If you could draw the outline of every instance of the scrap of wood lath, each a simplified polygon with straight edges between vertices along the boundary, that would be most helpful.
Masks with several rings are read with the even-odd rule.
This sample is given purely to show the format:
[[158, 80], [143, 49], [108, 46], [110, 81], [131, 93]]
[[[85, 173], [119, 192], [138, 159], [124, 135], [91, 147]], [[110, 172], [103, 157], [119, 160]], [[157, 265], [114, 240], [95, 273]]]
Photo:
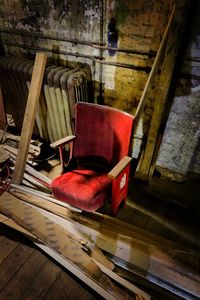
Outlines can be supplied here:
[[74, 236], [65, 229], [30, 205], [5, 192], [1, 197], [0, 206], [0, 212], [11, 218], [17, 223], [29, 231], [44, 243], [46, 244], [58, 254], [62, 254], [69, 263], [74, 265], [74, 268], [78, 268], [87, 280], [86, 282], [92, 283], [96, 290], [106, 299], [127, 299], [132, 296], [132, 299], [136, 298], [134, 294], [130, 295], [122, 289], [118, 288], [110, 279], [107, 275], [105, 275], [94, 261], [83, 249], [85, 246], [78, 242]]
[[[32, 176], [34, 182], [34, 179], [42, 184], [46, 187], [50, 187], [52, 180], [46, 176], [41, 173], [37, 171], [32, 167], [26, 163], [25, 166], [25, 172], [29, 174], [28, 175]], [[12, 147], [7, 145], [3, 145], [3, 149], [4, 147], [5, 151], [7, 151], [14, 161], [15, 163], [16, 159], [18, 150]], [[31, 182], [31, 178], [25, 175], [24, 177], [28, 177]]]

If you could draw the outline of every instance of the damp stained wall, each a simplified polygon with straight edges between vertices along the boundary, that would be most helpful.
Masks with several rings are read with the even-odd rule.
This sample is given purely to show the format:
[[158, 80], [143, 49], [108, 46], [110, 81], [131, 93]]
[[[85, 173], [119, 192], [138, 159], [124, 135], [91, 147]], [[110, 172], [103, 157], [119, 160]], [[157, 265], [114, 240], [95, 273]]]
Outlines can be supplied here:
[[192, 20], [190, 20], [190, 27], [185, 38], [185, 52], [174, 97], [167, 122], [161, 146], [156, 164], [157, 169], [163, 176], [173, 180], [182, 182], [192, 177], [199, 178], [200, 174], [200, 24], [199, 20], [200, 8], [200, 2], [193, 6], [192, 16]]
[[[15, 47], [5, 46], [6, 52], [18, 54], [23, 53], [34, 53], [35, 51], [29, 47], [37, 47], [49, 49], [49, 56], [54, 58], [57, 61], [66, 61], [83, 62], [90, 65], [95, 85], [95, 101], [104, 103], [134, 114], [149, 74], [150, 67], [152, 66], [155, 56], [141, 55], [132, 54], [131, 51], [135, 50], [148, 53], [157, 51], [169, 17], [172, 7], [172, 0], [165, 1], [161, 0], [156, 1], [138, 0], [133, 1], [123, 0], [109, 0], [105, 1], [91, 0], [67, 0], [63, 1], [49, 0], [40, 1], [36, 0], [11, 0], [9, 1], [0, 1], [0, 30], [18, 31], [54, 37], [58, 40], [40, 38], [36, 38], [32, 36], [20, 35], [10, 35], [5, 33], [1, 33], [2, 42], [13, 43]], [[152, 112], [155, 93], [153, 89], [149, 95], [144, 114], [144, 129], [147, 133]], [[97, 48], [94, 46], [100, 44], [106, 46], [112, 46], [124, 49], [130, 50], [130, 52], [114, 52]], [[115, 41], [109, 40], [109, 34], [113, 35], [113, 30], [117, 37]], [[51, 53], [52, 50], [64, 51], [67, 55]], [[63, 41], [61, 38], [70, 39], [75, 42]], [[123, 68], [115, 65], [120, 64], [126, 65]], [[16, 47], [20, 43], [24, 48]], [[93, 45], [87, 45], [88, 42]], [[142, 70], [134, 70], [140, 68]]]
[[[173, 4], [172, 0], [161, 0], [153, 1], [147, 0], [67, 0], [63, 1], [49, 0], [40, 1], [36, 0], [5, 0], [0, 2], [0, 20], [1, 40], [4, 44], [4, 49], [6, 53], [21, 55], [34, 55], [37, 50], [32, 48], [44, 49], [49, 50], [48, 55], [54, 62], [64, 65], [68, 62], [79, 62], [88, 64], [91, 68], [95, 91], [95, 102], [104, 103], [134, 114], [146, 83], [155, 55], [146, 55], [142, 53], [157, 53]], [[198, 146], [199, 137], [198, 133], [199, 119], [195, 99], [199, 99], [199, 81], [192, 85], [189, 95], [184, 95], [184, 87], [181, 98], [176, 95], [167, 125], [157, 163], [157, 168], [168, 173], [185, 174], [189, 171], [198, 173], [200, 157]], [[156, 81], [149, 93], [142, 120], [137, 133], [137, 138], [142, 139], [143, 134], [147, 136], [153, 110], [156, 90]], [[189, 121], [193, 114], [190, 110], [190, 103], [194, 97], [195, 119], [194, 127]], [[126, 51], [113, 52], [98, 47], [99, 45], [117, 47]], [[133, 153], [137, 156], [140, 144], [136, 138]], [[190, 50], [199, 49], [197, 38], [195, 44], [191, 42]], [[195, 136], [187, 148], [185, 142], [191, 136]], [[15, 33], [19, 31], [24, 33], [20, 35], [4, 33], [5, 30]], [[199, 70], [197, 65], [192, 62], [193, 66], [189, 66], [190, 70]], [[139, 54], [133, 54], [134, 51], [142, 52]], [[177, 109], [181, 113], [177, 115]], [[180, 156], [182, 150], [184, 154]], [[183, 104], [184, 109], [180, 108]], [[110, 38], [114, 35], [114, 39]], [[40, 35], [40, 37], [33, 36]]]

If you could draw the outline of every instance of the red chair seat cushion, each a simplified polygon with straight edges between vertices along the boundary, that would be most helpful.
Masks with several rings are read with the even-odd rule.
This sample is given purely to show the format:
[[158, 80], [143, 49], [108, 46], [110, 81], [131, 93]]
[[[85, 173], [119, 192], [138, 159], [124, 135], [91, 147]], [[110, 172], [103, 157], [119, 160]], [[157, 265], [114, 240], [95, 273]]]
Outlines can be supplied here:
[[89, 211], [94, 211], [104, 205], [105, 201], [111, 198], [112, 181], [107, 175], [107, 173], [99, 173], [93, 170], [85, 169], [77, 169], [66, 173], [54, 179], [51, 186], [54, 197], [69, 204], [84, 210]]

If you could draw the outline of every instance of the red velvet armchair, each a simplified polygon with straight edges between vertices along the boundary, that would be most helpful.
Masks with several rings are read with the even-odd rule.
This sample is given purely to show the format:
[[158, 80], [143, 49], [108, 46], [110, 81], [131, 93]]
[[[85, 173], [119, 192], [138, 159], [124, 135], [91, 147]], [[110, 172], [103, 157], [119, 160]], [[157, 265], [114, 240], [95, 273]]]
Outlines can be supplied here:
[[[104, 205], [106, 200], [112, 199], [112, 215], [115, 215], [121, 202], [125, 200], [127, 195], [130, 164], [131, 158], [127, 156], [129, 153], [131, 141], [134, 117], [128, 114], [113, 108], [101, 105], [79, 102], [75, 108], [75, 135], [64, 138], [50, 145], [55, 148], [59, 147], [61, 162], [63, 169], [63, 174], [53, 180], [51, 188], [55, 198], [86, 211], [95, 211]], [[70, 158], [67, 167], [64, 167], [63, 150], [66, 143], [70, 143]]]

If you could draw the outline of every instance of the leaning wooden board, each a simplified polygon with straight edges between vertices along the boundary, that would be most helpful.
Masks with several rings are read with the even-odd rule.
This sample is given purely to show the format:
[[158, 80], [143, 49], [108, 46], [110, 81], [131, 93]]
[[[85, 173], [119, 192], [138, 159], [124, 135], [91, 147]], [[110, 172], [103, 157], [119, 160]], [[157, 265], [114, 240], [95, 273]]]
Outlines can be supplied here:
[[136, 298], [136, 294], [129, 295], [123, 290], [119, 288], [105, 275], [94, 261], [90, 258], [88, 254], [83, 251], [81, 243], [78, 243], [72, 234], [68, 233], [67, 230], [57, 224], [49, 218], [41, 213], [30, 205], [5, 192], [1, 197], [0, 206], [0, 211], [5, 215], [9, 217], [43, 242], [59, 254], [66, 258], [68, 262], [81, 271], [89, 284], [93, 286], [96, 291], [98, 290], [103, 297], [107, 299], [132, 299]]
[[33, 70], [32, 76], [26, 108], [23, 123], [21, 136], [18, 151], [13, 177], [13, 181], [18, 184], [22, 182], [23, 175], [29, 148], [31, 137], [35, 121], [35, 117], [37, 109], [37, 105], [39, 100], [42, 83], [44, 72], [45, 67], [47, 59], [47, 55], [43, 53], [37, 53]]

